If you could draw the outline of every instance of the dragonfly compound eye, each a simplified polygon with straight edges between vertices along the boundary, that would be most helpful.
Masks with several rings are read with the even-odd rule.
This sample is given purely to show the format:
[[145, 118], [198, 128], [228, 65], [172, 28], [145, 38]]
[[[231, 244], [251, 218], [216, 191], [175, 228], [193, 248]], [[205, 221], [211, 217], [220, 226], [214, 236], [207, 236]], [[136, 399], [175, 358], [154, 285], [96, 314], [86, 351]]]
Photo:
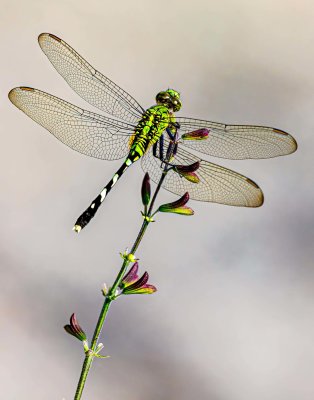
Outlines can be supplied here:
[[181, 102], [179, 100], [175, 99], [173, 100], [172, 101], [173, 111], [177, 112], [178, 111], [181, 109]]
[[166, 92], [159, 92], [156, 97], [156, 99], [157, 103], [161, 103], [162, 104], [167, 103], [170, 99], [170, 95]]

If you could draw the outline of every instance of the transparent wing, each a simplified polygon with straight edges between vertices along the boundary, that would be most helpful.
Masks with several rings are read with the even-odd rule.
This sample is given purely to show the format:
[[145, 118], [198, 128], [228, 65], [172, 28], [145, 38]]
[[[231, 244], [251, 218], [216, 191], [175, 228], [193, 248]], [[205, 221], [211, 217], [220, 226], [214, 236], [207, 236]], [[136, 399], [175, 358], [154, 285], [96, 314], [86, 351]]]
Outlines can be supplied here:
[[13, 104], [21, 110], [36, 122], [41, 125], [54, 135], [59, 140], [74, 150], [86, 155], [101, 159], [112, 160], [122, 158], [128, 154], [129, 149], [128, 145], [134, 126], [84, 110], [65, 101], [42, 91], [25, 87], [18, 87], [10, 91], [9, 98]]
[[108, 113], [117, 118], [133, 123], [137, 122], [144, 110], [135, 99], [108, 78], [96, 70], [72, 48], [65, 42], [61, 39], [49, 33], [42, 33], [38, 39], [40, 47], [58, 72], [65, 79], [72, 89], [78, 93], [81, 97], [92, 105]]
[[[263, 203], [263, 193], [256, 183], [244, 176], [221, 166], [203, 160], [186, 151], [179, 145], [177, 153], [172, 163], [179, 165], [190, 165], [197, 161], [200, 161], [200, 166], [196, 173], [201, 180], [197, 183], [190, 182], [173, 171], [168, 172], [162, 187], [175, 194], [182, 195], [186, 192], [189, 192], [191, 198], [195, 200], [218, 203], [227, 205], [251, 207], [260, 207]], [[153, 181], [158, 182], [162, 172], [160, 160], [153, 156], [152, 151], [148, 151], [142, 159], [142, 167], [145, 172], [148, 171], [150, 176]]]
[[186, 147], [194, 149], [202, 153], [222, 158], [235, 159], [251, 159], [270, 158], [293, 153], [297, 148], [297, 144], [294, 138], [287, 133], [281, 130], [269, 127], [246, 125], [227, 125], [219, 123], [189, 118], [177, 117], [176, 119], [180, 126], [180, 132], [181, 134], [204, 128], [210, 130], [207, 139], [201, 140], [182, 140], [180, 143]]

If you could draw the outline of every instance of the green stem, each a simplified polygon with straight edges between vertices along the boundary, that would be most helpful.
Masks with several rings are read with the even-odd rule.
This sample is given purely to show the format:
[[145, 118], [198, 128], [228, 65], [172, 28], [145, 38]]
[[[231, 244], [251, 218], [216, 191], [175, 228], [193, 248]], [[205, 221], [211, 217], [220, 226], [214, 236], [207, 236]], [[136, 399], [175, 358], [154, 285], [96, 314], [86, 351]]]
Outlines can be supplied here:
[[93, 359], [93, 355], [88, 352], [87, 352], [85, 357], [79, 381], [75, 395], [74, 399], [81, 399], [81, 396], [84, 388], [88, 373], [90, 369]]
[[[130, 262], [126, 259], [125, 259], [117, 276], [114, 282], [107, 295], [100, 313], [96, 326], [92, 340], [91, 345], [91, 349], [86, 353], [81, 372], [75, 395], [74, 400], [80, 400], [82, 395], [87, 377], [93, 361], [94, 356], [93, 352], [94, 352], [97, 346], [98, 342], [108, 311], [113, 300], [117, 289], [127, 269]], [[167, 174], [167, 168], [165, 167], [162, 174], [155, 191], [146, 216], [150, 217], [153, 209], [154, 204], [163, 182]], [[138, 248], [150, 222], [144, 219], [140, 230], [131, 250], [131, 253], [134, 254]]]

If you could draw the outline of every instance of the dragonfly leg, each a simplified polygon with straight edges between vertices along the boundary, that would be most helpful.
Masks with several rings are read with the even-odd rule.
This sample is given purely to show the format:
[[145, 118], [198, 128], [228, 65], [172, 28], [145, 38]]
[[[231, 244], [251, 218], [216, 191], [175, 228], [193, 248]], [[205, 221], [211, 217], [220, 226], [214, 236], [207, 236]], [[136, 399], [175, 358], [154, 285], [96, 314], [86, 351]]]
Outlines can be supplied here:
[[[181, 126], [177, 123], [172, 124], [176, 129], [174, 133], [173, 133], [169, 127], [166, 128], [166, 131], [170, 139], [170, 142], [167, 149], [165, 157], [164, 154], [164, 135], [161, 135], [161, 136], [158, 142], [154, 143], [153, 148], [153, 156], [157, 158], [161, 161], [160, 167], [163, 169], [166, 164], [169, 168], [173, 168], [175, 165], [170, 163], [169, 161], [177, 152], [178, 145], [177, 142], [177, 129]], [[158, 152], [158, 144], [159, 146], [159, 155]]]
[[[163, 168], [164, 168], [165, 165], [170, 166], [172, 165], [166, 160], [168, 160], [167, 156], [168, 152], [168, 149], [167, 151], [166, 158], [164, 155], [164, 138], [163, 134], [160, 138], [159, 143], [159, 157], [157, 157], [161, 160], [161, 164], [160, 167]], [[171, 146], [171, 145], [172, 144], [168, 145]]]
[[157, 142], [153, 144], [153, 156], [157, 158], [159, 158], [157, 154], [157, 150], [158, 142]]
[[171, 125], [175, 128], [175, 129], [174, 133], [168, 126], [166, 129], [166, 131], [170, 139], [170, 143], [168, 148], [167, 151], [167, 159], [171, 158], [176, 155], [178, 146], [178, 130], [180, 127], [179, 123], [176, 122]]
[[173, 157], [176, 153], [178, 146], [179, 145], [175, 142], [174, 144], [171, 140], [167, 149], [166, 156], [164, 156], [164, 138], [163, 134], [160, 138], [159, 143], [159, 147], [160, 155], [159, 157], [161, 161], [161, 168], [162, 168], [166, 165], [170, 168], [174, 167], [174, 164], [173, 164], [168, 161], [170, 152], [172, 152]]
[[163, 162], [164, 158], [164, 137], [163, 134], [160, 138], [159, 143], [159, 150], [160, 154], [159, 157]]
[[[174, 167], [174, 164], [172, 164], [168, 161], [170, 157], [169, 156], [171, 151], [172, 156], [174, 156], [175, 155], [177, 151], [178, 145], [176, 142], [171, 139], [171, 141], [169, 144], [166, 154], [166, 156], [164, 156], [164, 135], [162, 135], [159, 140], [159, 141], [154, 144], [153, 147], [153, 156], [157, 158], [161, 161], [161, 163], [160, 167], [162, 168], [166, 165], [170, 167]], [[167, 130], [168, 135], [171, 135], [171, 138], [175, 139], [176, 135], [172, 135], [171, 131], [169, 129], [169, 133]], [[158, 152], [158, 143], [159, 145], [159, 155]]]
[[174, 141], [175, 139], [175, 138], [177, 131], [174, 132], [176, 133], [172, 133], [171, 129], [168, 127], [167, 126], [166, 131], [171, 141]]
[[[159, 160], [161, 161], [161, 163], [160, 167], [163, 168], [164, 161], [163, 150], [164, 142], [164, 138], [162, 134], [158, 142], [154, 143], [153, 148], [153, 156]], [[158, 146], [159, 148], [159, 154], [158, 151]]]
[[172, 153], [174, 157], [177, 153], [178, 145], [178, 143], [177, 142], [174, 144], [173, 153]]

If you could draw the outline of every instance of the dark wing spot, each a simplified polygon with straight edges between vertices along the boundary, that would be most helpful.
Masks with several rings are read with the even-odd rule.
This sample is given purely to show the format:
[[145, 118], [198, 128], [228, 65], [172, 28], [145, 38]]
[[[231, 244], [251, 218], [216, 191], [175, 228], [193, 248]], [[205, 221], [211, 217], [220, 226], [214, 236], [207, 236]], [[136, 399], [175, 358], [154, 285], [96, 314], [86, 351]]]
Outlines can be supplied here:
[[20, 87], [21, 90], [28, 91], [34, 91], [34, 89], [29, 87]]
[[63, 41], [58, 37], [52, 34], [49, 34], [49, 36], [59, 42]]
[[258, 189], [259, 189], [259, 187], [255, 182], [248, 178], [246, 178], [246, 181], [254, 187]]
[[277, 129], [273, 129], [273, 131], [279, 134], [286, 135], [287, 135], [289, 134], [281, 130]]

